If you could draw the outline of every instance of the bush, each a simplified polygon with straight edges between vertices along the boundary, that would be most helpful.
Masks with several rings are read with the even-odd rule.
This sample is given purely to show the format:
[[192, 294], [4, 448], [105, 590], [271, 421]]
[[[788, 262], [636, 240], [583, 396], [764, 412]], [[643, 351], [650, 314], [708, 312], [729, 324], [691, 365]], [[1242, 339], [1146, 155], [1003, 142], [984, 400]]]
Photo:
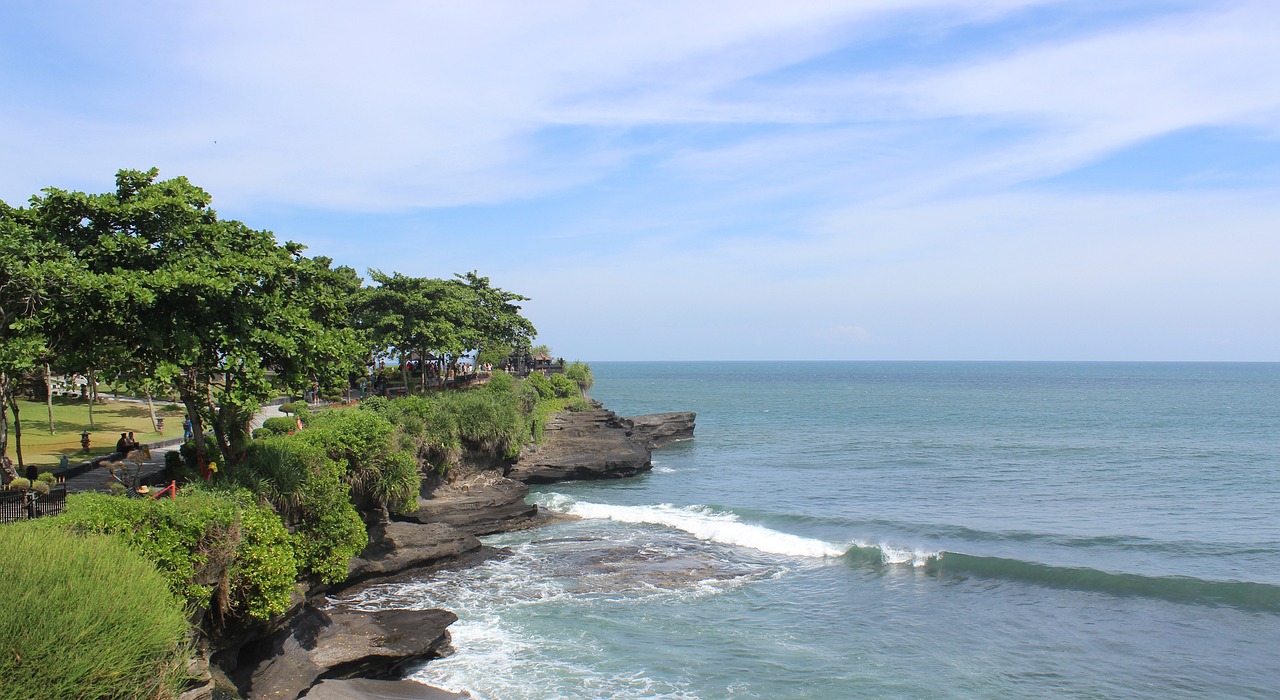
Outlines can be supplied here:
[[585, 396], [588, 390], [593, 386], [594, 380], [590, 365], [579, 361], [574, 361], [564, 370], [564, 375], [578, 385], [581, 394]]
[[346, 579], [349, 559], [364, 549], [368, 541], [365, 527], [349, 498], [349, 488], [342, 480], [340, 467], [327, 457], [320, 447], [287, 437], [276, 437], [256, 442], [248, 448], [244, 463], [219, 476], [219, 481], [244, 486], [267, 503], [294, 529], [293, 546], [300, 567], [330, 584]]
[[152, 562], [168, 582], [171, 590], [194, 608], [212, 607], [220, 613], [262, 619], [286, 611], [297, 574], [297, 564], [287, 531], [276, 514], [259, 506], [248, 492], [218, 492], [184, 489], [176, 499], [133, 499], [94, 494], [78, 494], [68, 497], [65, 514], [49, 520], [74, 532], [116, 535], [122, 543]]
[[304, 401], [295, 401], [280, 405], [279, 410], [284, 413], [294, 415], [299, 415], [309, 413], [309, 409], [308, 404]]
[[[179, 451], [188, 469], [193, 470], [197, 470], [199, 465], [196, 464], [196, 458], [194, 438], [180, 446]], [[205, 447], [205, 455], [207, 460], [212, 461], [218, 461], [220, 457], [220, 452], [215, 438], [211, 435], [206, 434], [203, 436]]]
[[254, 441], [264, 439], [277, 435], [272, 431], [264, 427], [262, 427], [251, 430], [251, 437]]
[[115, 539], [102, 536], [80, 536], [38, 523], [0, 526], [0, 549], [8, 565], [0, 565], [0, 591], [4, 591], [4, 603], [0, 607], [0, 700], [61, 700], [65, 698], [147, 698], [176, 696], [184, 677], [187, 622], [181, 604], [152, 564]]
[[549, 378], [553, 389], [557, 398], [563, 398], [580, 397], [581, 390], [578, 384], [568, 377], [562, 374], [555, 374]]
[[261, 430], [267, 431], [271, 434], [280, 435], [285, 435], [297, 429], [297, 419], [290, 417], [277, 416], [268, 418], [264, 420]]
[[548, 377], [540, 373], [535, 372], [529, 375], [524, 381], [527, 385], [534, 387], [541, 399], [551, 399], [555, 398], [555, 389]]
[[[303, 442], [321, 447], [329, 457], [343, 468], [343, 477], [351, 486], [353, 495], [360, 499], [371, 499], [395, 511], [407, 511], [414, 507], [421, 479], [412, 455], [399, 456], [400, 448], [393, 440], [395, 428], [391, 422], [374, 412], [347, 409], [323, 412], [314, 416], [306, 429], [293, 437]], [[405, 469], [406, 459], [413, 467], [412, 471]]]

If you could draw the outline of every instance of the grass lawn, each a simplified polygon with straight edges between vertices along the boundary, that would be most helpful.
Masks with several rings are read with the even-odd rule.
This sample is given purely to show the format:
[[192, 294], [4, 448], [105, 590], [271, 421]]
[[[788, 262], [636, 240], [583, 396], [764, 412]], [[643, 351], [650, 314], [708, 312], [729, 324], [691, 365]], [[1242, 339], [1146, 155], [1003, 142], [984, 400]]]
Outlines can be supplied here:
[[[24, 464], [34, 464], [44, 469], [57, 468], [61, 455], [67, 455], [72, 464], [113, 452], [120, 433], [134, 431], [137, 442], [146, 443], [181, 436], [184, 412], [180, 410], [164, 410], [168, 403], [156, 403], [157, 416], [166, 418], [163, 435], [152, 430], [146, 403], [109, 400], [94, 407], [94, 428], [90, 433], [91, 450], [87, 454], [81, 449], [80, 434], [89, 429], [87, 401], [55, 396], [53, 408], [55, 434], [50, 435], [47, 409], [45, 403], [19, 400]], [[9, 427], [9, 456], [16, 463], [13, 426]]]

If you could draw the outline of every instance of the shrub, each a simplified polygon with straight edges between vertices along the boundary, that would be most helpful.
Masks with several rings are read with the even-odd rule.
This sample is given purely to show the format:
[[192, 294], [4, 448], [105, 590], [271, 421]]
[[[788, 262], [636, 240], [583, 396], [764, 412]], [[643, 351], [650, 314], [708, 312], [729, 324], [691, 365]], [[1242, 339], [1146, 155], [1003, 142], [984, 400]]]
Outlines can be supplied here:
[[308, 404], [304, 401], [295, 401], [280, 405], [279, 410], [284, 413], [294, 415], [309, 413], [309, 409]]
[[579, 361], [574, 361], [568, 365], [564, 372], [565, 376], [577, 384], [582, 395], [585, 396], [588, 390], [593, 386], [594, 380], [590, 365]]
[[593, 410], [595, 407], [590, 401], [584, 398], [578, 397], [569, 400], [563, 409], [572, 412], [580, 412]]
[[181, 604], [154, 566], [114, 537], [80, 536], [40, 523], [0, 526], [0, 548], [8, 565], [0, 565], [0, 591], [4, 591], [4, 604], [0, 606], [0, 700], [60, 700], [66, 698], [147, 698], [176, 696], [180, 689], [187, 652], [185, 637], [188, 626]]
[[391, 402], [385, 397], [379, 396], [369, 396], [360, 402], [359, 409], [366, 410], [380, 414], [384, 414], [390, 405]]
[[[374, 412], [348, 409], [325, 412], [315, 415], [306, 430], [295, 435], [300, 441], [321, 447], [329, 457], [342, 467], [344, 479], [351, 485], [352, 493], [359, 499], [371, 499], [396, 511], [407, 511], [415, 505], [420, 478], [412, 455], [398, 456], [401, 448], [392, 440], [395, 428], [391, 422]], [[413, 466], [412, 473], [404, 468], [406, 459]]]
[[272, 431], [264, 427], [260, 427], [252, 430], [251, 433], [252, 440], [258, 440], [268, 438], [277, 434]]
[[536, 390], [541, 399], [550, 399], [555, 398], [555, 389], [548, 377], [540, 373], [532, 373], [523, 381]]
[[297, 426], [297, 419], [290, 417], [277, 416], [265, 419], [261, 430], [265, 430], [272, 434], [281, 435], [287, 434], [295, 430]]
[[555, 374], [549, 378], [556, 397], [563, 398], [577, 397], [581, 395], [581, 390], [578, 384], [568, 377], [562, 374]]
[[287, 437], [276, 437], [256, 442], [248, 448], [244, 463], [219, 476], [219, 481], [242, 486], [257, 494], [260, 499], [271, 506], [295, 531], [292, 542], [299, 566], [330, 583], [344, 580], [347, 574], [348, 561], [367, 546], [367, 532], [349, 497], [349, 488], [341, 479], [341, 470], [318, 446]]
[[[192, 470], [198, 469], [196, 462], [195, 444], [193, 439], [180, 446], [179, 450], [180, 454], [188, 468]], [[215, 438], [211, 435], [206, 434], [203, 436], [205, 447], [205, 455], [208, 460], [215, 461], [219, 459], [220, 452]]]
[[401, 449], [407, 451], [442, 473], [459, 462], [462, 446], [456, 416], [440, 402], [420, 396], [410, 396], [390, 401], [380, 398], [381, 404], [374, 408], [398, 428], [397, 443]]
[[176, 499], [132, 499], [93, 494], [70, 495], [64, 514], [51, 520], [77, 533], [113, 534], [137, 553], [154, 562], [174, 593], [196, 608], [211, 606], [220, 613], [262, 619], [286, 611], [298, 569], [287, 530], [274, 513], [259, 506], [247, 492], [219, 492], [184, 489]]

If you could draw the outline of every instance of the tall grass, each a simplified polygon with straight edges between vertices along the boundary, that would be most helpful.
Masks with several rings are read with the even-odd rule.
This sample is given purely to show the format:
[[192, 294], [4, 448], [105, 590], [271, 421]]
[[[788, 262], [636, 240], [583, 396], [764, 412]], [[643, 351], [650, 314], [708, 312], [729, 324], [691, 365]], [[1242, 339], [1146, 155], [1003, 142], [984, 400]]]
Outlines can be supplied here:
[[154, 566], [113, 538], [98, 535], [82, 536], [36, 523], [0, 526], [0, 668], [0, 700], [51, 700], [173, 697], [184, 678], [182, 671], [188, 649], [184, 640], [188, 626], [182, 607]]

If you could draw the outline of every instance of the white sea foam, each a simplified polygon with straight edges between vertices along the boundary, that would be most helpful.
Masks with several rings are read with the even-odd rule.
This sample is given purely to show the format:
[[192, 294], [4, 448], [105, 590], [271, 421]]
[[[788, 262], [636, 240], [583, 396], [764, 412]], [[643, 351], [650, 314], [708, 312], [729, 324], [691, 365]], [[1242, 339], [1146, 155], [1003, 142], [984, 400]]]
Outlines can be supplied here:
[[690, 506], [682, 507], [666, 504], [639, 506], [610, 505], [579, 501], [561, 494], [547, 493], [538, 497], [538, 506], [588, 519], [606, 519], [618, 522], [661, 525], [683, 531], [703, 540], [744, 547], [774, 554], [805, 557], [841, 557], [847, 549], [821, 540], [798, 536], [742, 522], [736, 514], [715, 511], [705, 506]]
[[[883, 542], [873, 546], [881, 551], [881, 559], [884, 564], [907, 565], [918, 568], [926, 566], [938, 557], [940, 553], [916, 548], [909, 548], [896, 547]], [[854, 543], [857, 546], [869, 546]]]

